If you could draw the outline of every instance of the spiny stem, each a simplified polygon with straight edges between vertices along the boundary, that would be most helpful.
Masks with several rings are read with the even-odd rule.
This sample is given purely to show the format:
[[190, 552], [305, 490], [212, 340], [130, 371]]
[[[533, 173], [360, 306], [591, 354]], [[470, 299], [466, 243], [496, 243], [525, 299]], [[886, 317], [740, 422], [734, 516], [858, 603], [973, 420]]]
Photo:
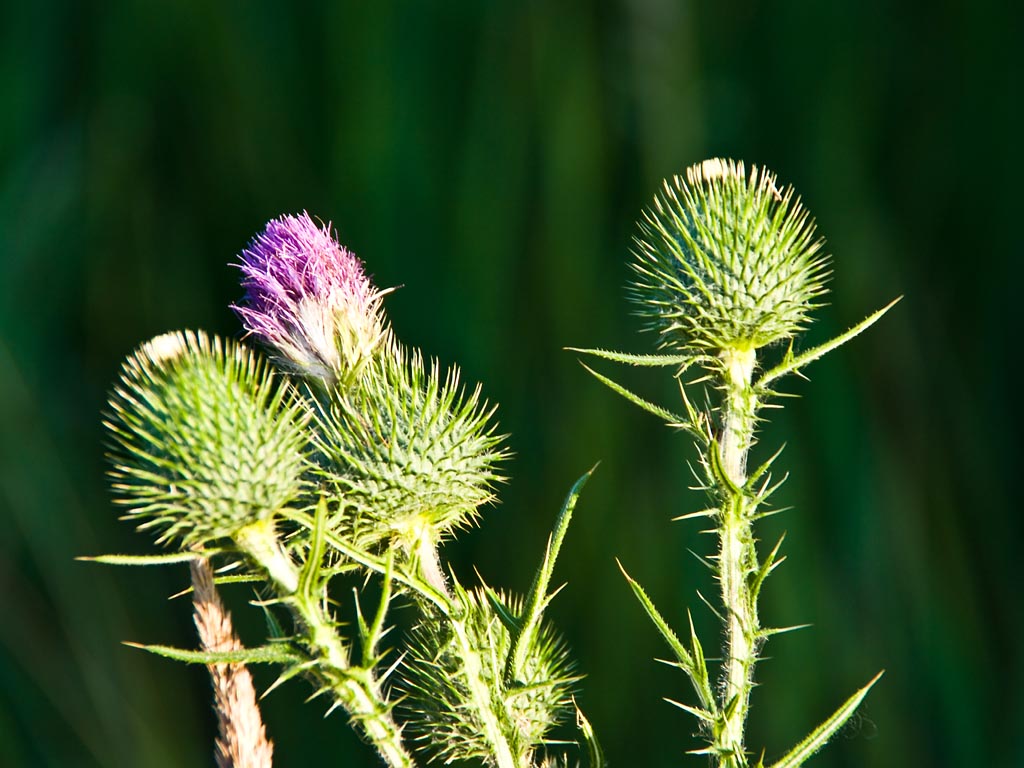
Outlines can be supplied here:
[[748, 577], [757, 566], [752, 531], [752, 506], [745, 492], [747, 455], [752, 444], [758, 398], [750, 382], [757, 359], [754, 349], [726, 349], [723, 353], [725, 387], [721, 436], [715, 449], [719, 451], [722, 469], [729, 481], [722, 489], [719, 571], [722, 599], [726, 612], [726, 651], [724, 664], [721, 709], [725, 718], [717, 742], [720, 768], [740, 768], [747, 765], [744, 749], [744, 733], [756, 654], [758, 619]]
[[295, 619], [304, 630], [303, 635], [315, 663], [310, 669], [338, 703], [359, 726], [390, 768], [415, 768], [416, 764], [401, 742], [401, 730], [392, 718], [391, 709], [372, 670], [351, 665], [348, 651], [337, 632], [335, 624], [325, 612], [321, 601], [300, 591], [300, 572], [295, 564], [282, 549], [269, 520], [245, 527], [236, 536], [237, 544], [266, 570], [284, 601], [291, 609]]
[[480, 659], [479, 652], [471, 643], [463, 619], [453, 615], [450, 622], [454, 637], [458, 643], [465, 670], [465, 680], [486, 738], [491, 748], [491, 756], [495, 768], [529, 768], [530, 760], [517, 759], [503, 729], [499, 716], [493, 706], [493, 693], [490, 683], [483, 673], [483, 664]]
[[420, 568], [420, 574], [427, 583], [436, 590], [450, 599], [451, 595], [448, 588], [441, 565], [436, 544], [428, 535], [424, 534], [419, 537], [416, 550]]

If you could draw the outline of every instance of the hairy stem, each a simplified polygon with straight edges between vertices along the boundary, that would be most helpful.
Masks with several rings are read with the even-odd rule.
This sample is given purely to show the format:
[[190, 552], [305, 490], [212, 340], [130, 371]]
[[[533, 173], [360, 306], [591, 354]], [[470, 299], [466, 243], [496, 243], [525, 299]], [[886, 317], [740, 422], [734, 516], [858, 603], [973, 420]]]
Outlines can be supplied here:
[[464, 621], [459, 617], [454, 617], [449, 621], [464, 664], [466, 682], [475, 709], [486, 738], [490, 745], [495, 768], [528, 768], [530, 761], [519, 759], [515, 756], [502, 727], [500, 718], [493, 705], [492, 684], [483, 674], [483, 664], [480, 659], [479, 652], [470, 641]]
[[721, 709], [724, 719], [717, 741], [720, 768], [741, 768], [747, 764], [744, 748], [744, 731], [748, 711], [753, 669], [757, 659], [756, 643], [759, 626], [755, 602], [750, 587], [750, 576], [758, 569], [752, 530], [753, 505], [745, 492], [747, 455], [752, 444], [758, 398], [750, 383], [757, 358], [753, 349], [728, 349], [723, 352], [725, 393], [722, 409], [722, 431], [717, 446], [720, 456], [722, 470], [729, 482], [721, 489], [723, 498], [720, 519], [719, 577], [726, 624], [726, 651], [724, 659]]
[[348, 651], [336, 629], [336, 624], [326, 612], [322, 600], [304, 594], [300, 588], [300, 570], [282, 549], [270, 522], [262, 522], [248, 526], [237, 534], [236, 540], [240, 547], [267, 571], [284, 601], [290, 608], [311, 654], [316, 663], [310, 669], [323, 689], [330, 692], [338, 706], [344, 708], [370, 741], [389, 768], [415, 768], [415, 762], [402, 743], [400, 727], [393, 720], [390, 707], [372, 670], [351, 664]]

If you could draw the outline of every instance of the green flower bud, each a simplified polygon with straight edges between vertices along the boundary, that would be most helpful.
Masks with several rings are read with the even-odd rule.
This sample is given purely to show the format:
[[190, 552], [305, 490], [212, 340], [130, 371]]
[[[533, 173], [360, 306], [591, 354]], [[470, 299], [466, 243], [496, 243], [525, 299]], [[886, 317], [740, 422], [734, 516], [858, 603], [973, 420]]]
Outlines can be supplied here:
[[500, 479], [494, 467], [505, 455], [490, 419], [494, 409], [481, 402], [479, 387], [468, 394], [459, 386], [458, 369], [450, 369], [443, 379], [436, 363], [427, 369], [418, 353], [408, 356], [392, 340], [384, 354], [367, 366], [356, 388], [333, 392], [332, 399], [320, 412], [320, 448], [325, 460], [324, 472], [347, 508], [355, 510], [355, 538], [366, 546], [388, 539], [400, 542], [409, 553], [426, 543], [433, 545], [446, 533], [476, 520], [479, 507], [493, 499], [492, 485]]
[[688, 168], [685, 180], [678, 176], [667, 182], [640, 222], [634, 249], [636, 278], [631, 291], [640, 313], [660, 335], [660, 346], [714, 354], [727, 348], [754, 349], [794, 336], [804, 327], [815, 300], [825, 292], [827, 260], [820, 252], [824, 241], [815, 236], [815, 225], [790, 186], [779, 191], [774, 173], [755, 166], [748, 177], [742, 163], [714, 158]]
[[[506, 664], [512, 640], [508, 629], [481, 588], [467, 592], [456, 584], [455, 593], [461, 612], [456, 629], [446, 622], [424, 621], [413, 630], [407, 664], [402, 667], [410, 727], [440, 762], [449, 763], [458, 760], [482, 760], [489, 765], [494, 753], [487, 733], [496, 725], [513, 754], [525, 758], [544, 743], [549, 730], [572, 714], [572, 685], [577, 681], [567, 647], [549, 623], [542, 623], [528, 651], [523, 668], [523, 679], [509, 683], [505, 679]], [[496, 595], [511, 616], [522, 614], [523, 599]]]
[[187, 548], [230, 536], [246, 525], [266, 519], [296, 499], [303, 490], [306, 412], [292, 397], [286, 387], [276, 384], [267, 365], [247, 348], [196, 332], [168, 333], [146, 343], [125, 361], [120, 379], [111, 396], [105, 425], [110, 433], [114, 501], [129, 508], [127, 518], [140, 520], [139, 528], [159, 530], [159, 543], [179, 542]]

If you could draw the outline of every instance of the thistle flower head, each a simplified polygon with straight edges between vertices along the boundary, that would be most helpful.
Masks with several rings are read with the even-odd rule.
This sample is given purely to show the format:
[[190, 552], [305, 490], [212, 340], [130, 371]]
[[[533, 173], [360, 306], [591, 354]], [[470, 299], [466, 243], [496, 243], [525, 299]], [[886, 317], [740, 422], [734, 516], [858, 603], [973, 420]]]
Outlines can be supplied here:
[[140, 527], [160, 530], [159, 542], [179, 541], [186, 547], [228, 537], [246, 525], [266, 519], [296, 499], [302, 491], [305, 468], [305, 412], [283, 387], [275, 386], [268, 366], [244, 347], [196, 332], [168, 333], [146, 343], [124, 362], [121, 377], [111, 396], [105, 425], [110, 432], [113, 488], [116, 502], [128, 508], [128, 517], [140, 520]]
[[[543, 744], [549, 731], [572, 712], [572, 686], [578, 680], [565, 643], [549, 623], [542, 623], [526, 655], [522, 679], [506, 684], [504, 674], [512, 639], [508, 628], [482, 589], [467, 591], [456, 584], [455, 592], [461, 614], [459, 630], [453, 630], [447, 622], [425, 621], [413, 630], [408, 661], [403, 667], [403, 686], [408, 693], [406, 705], [411, 712], [410, 725], [418, 734], [418, 740], [443, 763], [474, 759], [493, 766], [494, 753], [488, 738], [489, 718], [494, 716], [514, 755], [530, 755]], [[519, 616], [524, 608], [522, 598], [493, 593], [510, 615]], [[480, 701], [473, 691], [486, 688], [489, 712], [481, 711]]]
[[287, 364], [298, 372], [331, 382], [350, 379], [374, 353], [384, 335], [385, 324], [380, 293], [371, 284], [359, 259], [337, 242], [329, 225], [317, 225], [306, 212], [298, 216], [286, 215], [269, 222], [263, 232], [256, 236], [239, 257], [246, 294], [242, 303], [233, 307], [248, 331], [276, 350]]
[[820, 253], [823, 241], [815, 236], [815, 225], [790, 186], [780, 191], [773, 173], [755, 166], [748, 175], [740, 161], [713, 159], [688, 168], [685, 179], [677, 176], [667, 181], [639, 224], [640, 234], [635, 239], [635, 280], [630, 294], [659, 335], [661, 346], [714, 354], [726, 349], [755, 349], [795, 335], [804, 327], [817, 298], [825, 292], [827, 259]]
[[393, 339], [385, 352], [377, 357], [355, 388], [332, 398], [319, 413], [318, 447], [324, 458], [324, 474], [348, 507], [355, 510], [357, 530], [352, 534], [366, 546], [388, 539], [398, 541], [409, 553], [425, 542], [436, 544], [446, 533], [475, 521], [479, 507], [493, 499], [492, 485], [501, 479], [494, 467], [505, 455], [491, 419], [494, 410], [481, 401], [479, 388], [467, 393], [460, 387], [457, 368], [442, 376], [436, 363], [427, 368], [418, 353], [406, 354]]

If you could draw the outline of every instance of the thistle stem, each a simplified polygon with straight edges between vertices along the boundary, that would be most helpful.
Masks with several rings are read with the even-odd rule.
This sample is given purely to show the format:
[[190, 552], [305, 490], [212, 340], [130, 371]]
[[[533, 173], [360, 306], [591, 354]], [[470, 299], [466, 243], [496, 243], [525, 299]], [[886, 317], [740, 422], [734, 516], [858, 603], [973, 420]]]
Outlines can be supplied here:
[[322, 600], [304, 594], [300, 588], [300, 570], [281, 547], [270, 520], [245, 527], [236, 536], [236, 542], [248, 555], [266, 570], [283, 601], [289, 606], [298, 625], [311, 657], [316, 663], [309, 668], [324, 691], [330, 691], [337, 706], [344, 708], [361, 729], [390, 768], [415, 768], [416, 764], [401, 742], [401, 730], [392, 718], [391, 710], [372, 669], [351, 665], [348, 651], [336, 629], [336, 624], [325, 611]]
[[720, 456], [722, 469], [729, 481], [721, 490], [719, 576], [726, 623], [726, 651], [724, 660], [721, 708], [724, 720], [717, 741], [720, 768], [741, 768], [747, 764], [744, 748], [744, 733], [749, 704], [753, 669], [757, 659], [757, 635], [759, 627], [755, 601], [750, 588], [750, 577], [758, 566], [752, 531], [753, 504], [745, 492], [747, 455], [752, 444], [757, 406], [757, 395], [750, 383], [757, 358], [754, 349], [728, 349], [723, 352], [725, 394], [723, 405], [722, 431], [717, 446]]
[[503, 729], [498, 715], [493, 706], [494, 694], [490, 687], [491, 683], [483, 673], [483, 665], [478, 651], [471, 643], [462, 617], [452, 617], [451, 628], [458, 644], [465, 668], [465, 680], [477, 715], [480, 719], [482, 729], [491, 748], [491, 757], [495, 768], [529, 768], [530, 760], [515, 755]]

